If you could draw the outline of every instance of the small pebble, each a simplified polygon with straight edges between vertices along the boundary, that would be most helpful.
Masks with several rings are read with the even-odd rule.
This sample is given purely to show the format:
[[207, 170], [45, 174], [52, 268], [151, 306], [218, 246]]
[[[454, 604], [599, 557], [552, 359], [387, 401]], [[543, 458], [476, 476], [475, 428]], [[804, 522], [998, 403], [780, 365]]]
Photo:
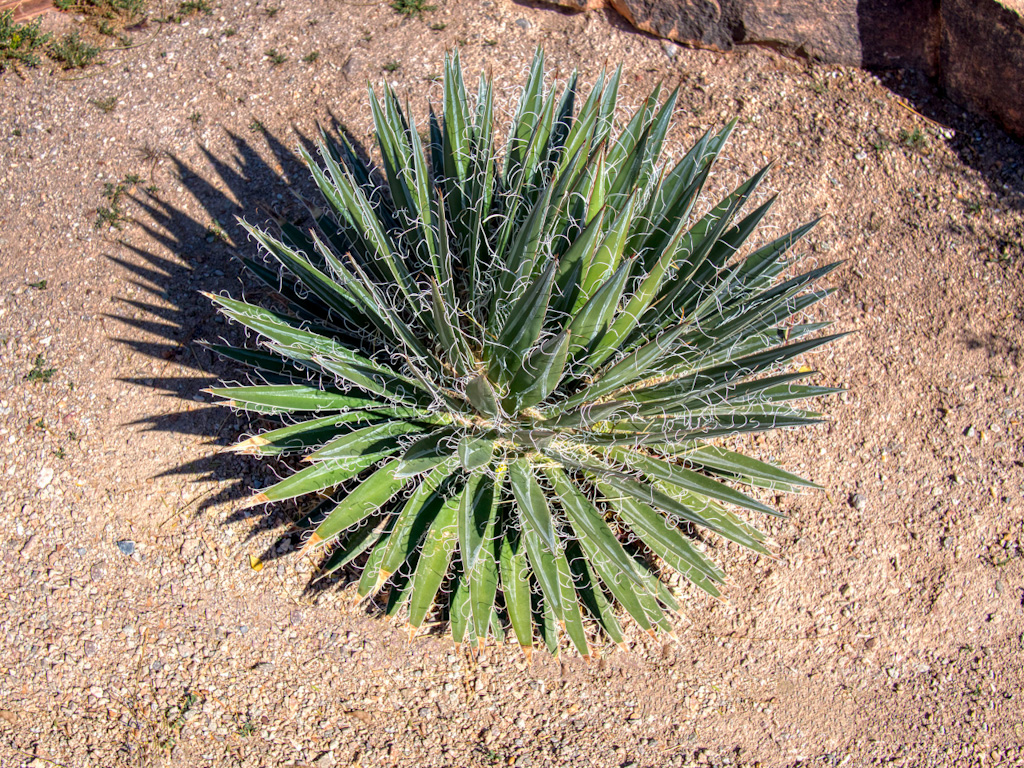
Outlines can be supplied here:
[[850, 506], [859, 511], [863, 511], [867, 505], [867, 498], [861, 494], [853, 494], [850, 498]]
[[520, 18], [515, 21], [516, 26], [520, 27], [521, 29], [526, 30], [531, 29], [532, 25], [530, 21], [524, 18]]
[[45, 466], [40, 472], [36, 480], [36, 487], [40, 490], [45, 489], [52, 482], [55, 473], [53, 469]]
[[135, 550], [135, 543], [130, 540], [121, 540], [116, 543], [121, 553], [127, 556], [134, 554]]
[[21, 549], [20, 554], [23, 558], [27, 558], [32, 554], [38, 540], [36, 535], [32, 534]]

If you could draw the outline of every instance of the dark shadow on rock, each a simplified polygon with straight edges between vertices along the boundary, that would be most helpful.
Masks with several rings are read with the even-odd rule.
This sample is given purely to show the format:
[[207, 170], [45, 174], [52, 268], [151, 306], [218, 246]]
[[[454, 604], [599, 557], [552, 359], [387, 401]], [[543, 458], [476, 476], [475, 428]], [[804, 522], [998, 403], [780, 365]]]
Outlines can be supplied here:
[[979, 174], [995, 201], [1001, 206], [1015, 210], [1024, 210], [1024, 146], [987, 118], [970, 112], [947, 99], [936, 82], [919, 71], [909, 69], [876, 71], [885, 86], [911, 105], [913, 110], [926, 120], [921, 120], [908, 111], [908, 133], [885, 138], [894, 145], [912, 141], [915, 122], [921, 125], [927, 142], [944, 142], [952, 149], [963, 164]]
[[[862, 66], [878, 75], [884, 85], [904, 100], [926, 121], [930, 140], [946, 142], [964, 164], [980, 174], [994, 197], [1003, 205], [1019, 210], [1024, 208], [1024, 152], [1019, 141], [1010, 136], [989, 118], [972, 112], [949, 99], [942, 86], [944, 59], [940, 0], [858, 0], [857, 9]], [[906, 136], [885, 137], [893, 144], [906, 140]], [[909, 126], [916, 118], [908, 111]]]
[[857, 0], [857, 32], [860, 43], [862, 66], [867, 69], [911, 68], [934, 77], [938, 71], [940, 36], [939, 0]]

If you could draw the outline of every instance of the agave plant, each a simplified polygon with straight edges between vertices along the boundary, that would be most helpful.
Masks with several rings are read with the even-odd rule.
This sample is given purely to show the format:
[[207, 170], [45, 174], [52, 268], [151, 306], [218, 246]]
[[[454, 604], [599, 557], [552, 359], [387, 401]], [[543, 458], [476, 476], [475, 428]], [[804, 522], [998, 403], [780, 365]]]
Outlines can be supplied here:
[[785, 367], [796, 357], [836, 337], [814, 335], [824, 324], [793, 321], [829, 292], [810, 289], [834, 264], [784, 279], [787, 250], [813, 227], [813, 222], [753, 249], [743, 247], [775, 198], [740, 216], [766, 175], [763, 169], [698, 217], [702, 190], [733, 126], [706, 135], [671, 168], [659, 159], [677, 97], [655, 90], [620, 131], [614, 125], [620, 70], [600, 78], [578, 109], [575, 75], [561, 89], [544, 87], [543, 56], [538, 51], [500, 153], [495, 128], [493, 84], [484, 77], [471, 101], [456, 53], [445, 61], [442, 114], [431, 112], [424, 138], [390, 86], [370, 96], [381, 167], [368, 166], [344, 135], [323, 136], [319, 159], [302, 153], [323, 199], [309, 208], [316, 225], [306, 230], [282, 221], [277, 234], [246, 226], [275, 264], [245, 262], [276, 296], [273, 308], [213, 295], [225, 315], [259, 334], [261, 349], [214, 346], [217, 351], [256, 370], [261, 383], [210, 390], [237, 408], [281, 419], [281, 426], [249, 438], [232, 449], [260, 456], [303, 455], [307, 466], [253, 496], [250, 505], [317, 494], [303, 521], [307, 550], [322, 550], [327, 575], [365, 556], [357, 595], [386, 594], [387, 609], [419, 628], [428, 617], [447, 618], [456, 643], [512, 633], [528, 654], [538, 638], [556, 653], [562, 632], [585, 657], [602, 636], [621, 644], [626, 616], [648, 632], [669, 628], [678, 600], [659, 577], [671, 568], [708, 595], [719, 597], [723, 574], [699, 539], [713, 533], [755, 552], [766, 553], [766, 538], [736, 512], [777, 513], [736, 486], [792, 491], [812, 484], [782, 469], [722, 447], [720, 438], [812, 423], [820, 417], [799, 408], [799, 401], [836, 391], [798, 382], [811, 374]]

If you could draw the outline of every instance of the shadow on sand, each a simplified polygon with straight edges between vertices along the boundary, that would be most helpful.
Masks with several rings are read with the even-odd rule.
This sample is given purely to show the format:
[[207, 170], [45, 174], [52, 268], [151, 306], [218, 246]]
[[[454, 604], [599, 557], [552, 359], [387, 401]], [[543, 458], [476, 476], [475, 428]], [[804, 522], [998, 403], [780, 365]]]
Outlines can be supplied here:
[[[114, 340], [143, 355], [184, 368], [187, 374], [161, 378], [129, 378], [124, 381], [158, 390], [178, 400], [206, 400], [201, 391], [220, 382], [261, 384], [240, 364], [224, 359], [201, 343], [205, 341], [239, 346], [247, 342], [244, 328], [224, 322], [203, 292], [224, 293], [256, 303], [267, 301], [273, 293], [247, 275], [241, 258], [256, 258], [258, 250], [237, 219], [261, 225], [285, 220], [303, 228], [312, 225], [301, 199], [315, 200], [319, 195], [300, 156], [275, 135], [264, 130], [253, 140], [228, 132], [232, 150], [229, 158], [201, 149], [210, 170], [199, 171], [178, 157], [170, 156], [172, 178], [179, 181], [200, 208], [196, 214], [166, 200], [156, 191], [132, 193], [137, 212], [133, 224], [143, 231], [151, 244], [141, 246], [119, 241], [134, 257], [107, 257], [131, 275], [131, 282], [149, 299], [121, 301], [132, 309], [108, 315], [129, 330]], [[253, 470], [258, 466], [281, 475], [291, 472], [289, 466], [224, 452], [176, 466], [162, 476], [178, 475], [221, 482], [218, 490], [200, 499], [192, 511], [199, 516], [217, 504], [242, 501], [253, 492]], [[151, 416], [136, 422], [151, 429], [205, 438], [213, 445], [228, 446], [245, 434], [276, 426], [278, 422], [214, 407]], [[294, 524], [307, 510], [286, 503], [266, 508], [239, 509], [228, 517], [226, 524], [250, 521], [249, 540], [268, 530], [279, 531], [279, 538], [260, 555], [264, 562], [274, 561], [298, 546], [301, 533]], [[351, 570], [307, 587], [310, 592], [326, 589], [356, 573]], [[315, 157], [317, 145], [307, 136], [293, 129], [300, 144]], [[344, 126], [332, 117], [332, 130], [344, 132]], [[257, 146], [265, 142], [266, 153]]]

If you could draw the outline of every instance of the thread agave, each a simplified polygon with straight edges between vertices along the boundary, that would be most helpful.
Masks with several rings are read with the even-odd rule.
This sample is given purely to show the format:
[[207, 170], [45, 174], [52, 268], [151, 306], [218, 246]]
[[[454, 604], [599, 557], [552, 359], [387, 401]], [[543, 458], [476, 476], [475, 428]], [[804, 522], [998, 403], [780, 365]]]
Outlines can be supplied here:
[[221, 354], [257, 369], [263, 384], [210, 390], [238, 409], [288, 418], [284, 425], [245, 440], [233, 450], [263, 456], [303, 453], [309, 465], [252, 497], [251, 505], [318, 494], [318, 501], [300, 525], [308, 530], [306, 549], [322, 548], [328, 575], [368, 552], [357, 591], [360, 598], [387, 589], [388, 612], [404, 612], [414, 628], [445, 606], [454, 641], [482, 642], [508, 625], [527, 654], [539, 638], [555, 653], [562, 632], [585, 657], [598, 633], [620, 644], [626, 615], [648, 632], [667, 628], [678, 602], [656, 574], [650, 554], [710, 595], [719, 597], [723, 574], [694, 539], [708, 531], [761, 554], [767, 541], [735, 512], [777, 513], [735, 485], [792, 491], [812, 484], [775, 466], [721, 447], [716, 438], [813, 423], [819, 415], [798, 409], [799, 401], [836, 391], [799, 382], [810, 374], [785, 370], [786, 363], [836, 337], [815, 335], [825, 324], [792, 321], [828, 292], [811, 288], [834, 264], [781, 281], [788, 249], [812, 228], [813, 222], [738, 256], [775, 198], [739, 217], [766, 175], [762, 169], [698, 219], [693, 208], [733, 125], [705, 136], [671, 169], [658, 160], [677, 98], [654, 91], [621, 131], [613, 126], [620, 71], [601, 77], [577, 111], [576, 76], [561, 89], [544, 90], [543, 55], [537, 52], [500, 156], [496, 149], [493, 84], [483, 77], [471, 104], [457, 54], [446, 59], [442, 114], [431, 114], [426, 140], [391, 88], [370, 96], [382, 171], [367, 166], [344, 136], [323, 136], [319, 160], [303, 153], [323, 200], [310, 209], [316, 225], [307, 231], [283, 222], [278, 236], [246, 225], [278, 268], [248, 259], [246, 263], [278, 296], [274, 309], [212, 295], [227, 316], [259, 334], [263, 349], [214, 346]]

